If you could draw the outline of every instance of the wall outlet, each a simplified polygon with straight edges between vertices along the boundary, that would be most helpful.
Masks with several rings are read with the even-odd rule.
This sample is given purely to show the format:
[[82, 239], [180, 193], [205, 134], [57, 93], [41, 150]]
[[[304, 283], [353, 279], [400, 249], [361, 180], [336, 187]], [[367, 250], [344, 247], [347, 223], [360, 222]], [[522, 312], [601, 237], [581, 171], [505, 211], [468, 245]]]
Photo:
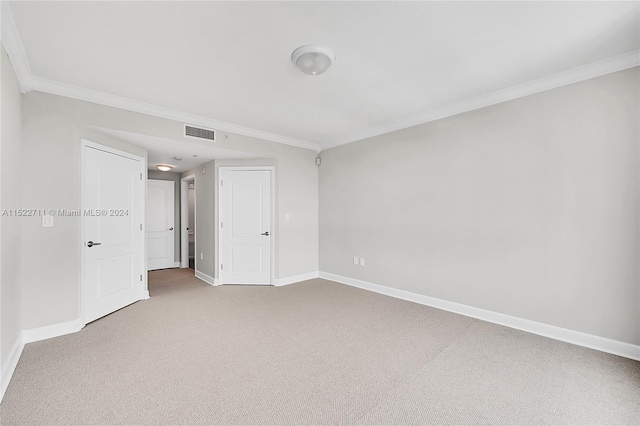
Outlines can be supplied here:
[[359, 258], [357, 257], [353, 257], [353, 263], [354, 265], [358, 265], [359, 263]]
[[200, 253], [200, 260], [203, 260], [203, 253]]
[[360, 258], [359, 262], [360, 266], [364, 266], [365, 264], [365, 260], [364, 258]]
[[290, 214], [286, 213], [288, 214], [285, 214], [285, 221], [288, 222], [290, 221]]

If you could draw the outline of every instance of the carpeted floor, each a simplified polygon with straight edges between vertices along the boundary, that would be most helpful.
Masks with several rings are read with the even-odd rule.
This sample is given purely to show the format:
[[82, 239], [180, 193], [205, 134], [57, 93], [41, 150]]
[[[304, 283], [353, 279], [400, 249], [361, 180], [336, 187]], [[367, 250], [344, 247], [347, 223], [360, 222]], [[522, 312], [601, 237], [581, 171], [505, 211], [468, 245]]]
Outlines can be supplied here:
[[1, 424], [492, 424], [640, 424], [640, 362], [602, 353], [335, 283], [318, 279], [282, 287], [210, 286], [194, 278], [191, 270], [164, 270], [150, 273], [151, 299], [137, 303], [88, 325], [82, 332], [26, 345], [1, 407]]

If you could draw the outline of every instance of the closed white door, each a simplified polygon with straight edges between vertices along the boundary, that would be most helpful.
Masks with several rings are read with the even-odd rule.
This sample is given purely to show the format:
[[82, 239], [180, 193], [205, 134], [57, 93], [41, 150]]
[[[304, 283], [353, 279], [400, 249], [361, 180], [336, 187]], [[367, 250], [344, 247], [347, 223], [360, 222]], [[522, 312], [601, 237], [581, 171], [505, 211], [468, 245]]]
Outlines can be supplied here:
[[143, 220], [144, 216], [144, 184], [142, 176], [144, 165], [142, 158], [128, 155], [108, 148], [100, 149], [95, 144], [89, 145], [83, 146], [84, 163], [83, 178], [83, 281], [83, 314], [85, 323], [90, 322], [146, 297], [146, 284], [144, 262]]
[[221, 169], [220, 176], [220, 196], [219, 200], [220, 212], [220, 280], [222, 284], [254, 284], [271, 285], [271, 170], [227, 170]]
[[148, 270], [154, 270], [167, 268], [171, 268], [177, 266], [174, 257], [174, 210], [175, 206], [174, 201], [175, 197], [173, 181], [155, 180], [149, 179], [147, 183], [147, 266]]

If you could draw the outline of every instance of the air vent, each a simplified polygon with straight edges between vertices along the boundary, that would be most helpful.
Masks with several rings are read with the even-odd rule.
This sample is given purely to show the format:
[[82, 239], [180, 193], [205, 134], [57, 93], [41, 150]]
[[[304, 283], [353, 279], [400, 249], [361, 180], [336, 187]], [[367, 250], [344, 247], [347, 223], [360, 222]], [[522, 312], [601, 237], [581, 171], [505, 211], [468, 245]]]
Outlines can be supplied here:
[[184, 127], [184, 134], [186, 137], [190, 137], [199, 139], [203, 139], [213, 141], [215, 141], [215, 132], [214, 130], [196, 127], [185, 124]]

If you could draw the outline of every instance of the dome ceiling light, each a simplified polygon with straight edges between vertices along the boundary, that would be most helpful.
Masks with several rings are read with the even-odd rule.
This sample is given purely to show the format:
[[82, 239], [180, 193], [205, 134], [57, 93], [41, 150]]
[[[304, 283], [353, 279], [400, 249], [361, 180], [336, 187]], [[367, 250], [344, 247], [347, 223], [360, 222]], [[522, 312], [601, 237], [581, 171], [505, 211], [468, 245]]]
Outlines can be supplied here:
[[335, 60], [335, 55], [332, 50], [327, 47], [318, 45], [306, 45], [300, 47], [293, 51], [291, 58], [292, 62], [305, 74], [313, 76], [319, 75], [327, 71]]
[[169, 171], [174, 167], [173, 165], [165, 164], [157, 164], [156, 166], [159, 170], [164, 171]]

